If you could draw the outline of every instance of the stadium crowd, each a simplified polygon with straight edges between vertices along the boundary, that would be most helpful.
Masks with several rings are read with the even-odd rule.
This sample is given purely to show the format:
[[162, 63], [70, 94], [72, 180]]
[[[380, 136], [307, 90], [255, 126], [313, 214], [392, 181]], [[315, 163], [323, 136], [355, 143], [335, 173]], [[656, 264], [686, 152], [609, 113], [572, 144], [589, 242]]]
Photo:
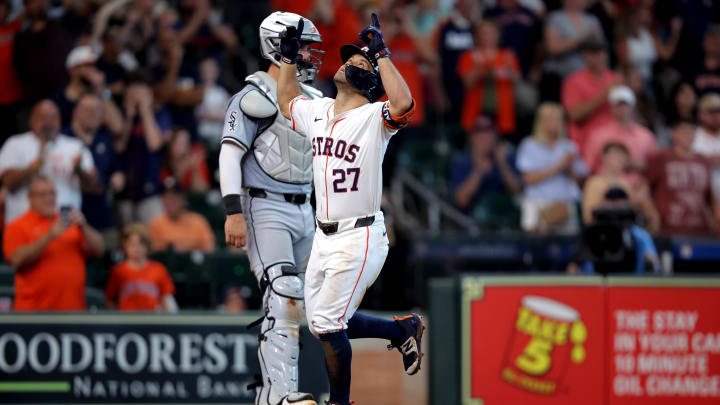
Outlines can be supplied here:
[[[499, 227], [535, 234], [577, 234], [583, 225], [592, 225], [596, 208], [624, 204], [638, 210], [638, 225], [647, 235], [717, 237], [720, 227], [720, 2], [701, 0], [279, 0], [269, 1], [187, 0], [0, 0], [0, 201], [5, 261], [16, 267], [16, 309], [73, 309], [85, 305], [73, 298], [32, 299], [41, 290], [71, 284], [82, 289], [85, 275], [84, 256], [122, 249], [124, 260], [111, 269], [106, 289], [109, 306], [125, 309], [177, 309], [167, 269], [147, 257], [152, 251], [212, 252], [223, 243], [204, 215], [188, 210], [187, 194], [218, 197], [217, 156], [227, 100], [243, 86], [243, 76], [268, 64], [260, 58], [256, 27], [271, 10], [291, 11], [313, 19], [323, 37], [324, 61], [316, 86], [331, 97], [335, 92], [331, 78], [341, 62], [338, 50], [343, 43], [355, 43], [371, 12], [379, 13], [385, 40], [417, 103], [413, 122], [389, 146], [384, 167], [388, 185], [403, 152], [413, 144], [432, 144], [439, 137], [450, 138], [454, 153], [445, 168], [447, 186], [436, 191], [488, 229]], [[78, 264], [59, 272], [55, 267], [70, 260]], [[230, 288], [228, 296], [237, 308], [237, 291]]]

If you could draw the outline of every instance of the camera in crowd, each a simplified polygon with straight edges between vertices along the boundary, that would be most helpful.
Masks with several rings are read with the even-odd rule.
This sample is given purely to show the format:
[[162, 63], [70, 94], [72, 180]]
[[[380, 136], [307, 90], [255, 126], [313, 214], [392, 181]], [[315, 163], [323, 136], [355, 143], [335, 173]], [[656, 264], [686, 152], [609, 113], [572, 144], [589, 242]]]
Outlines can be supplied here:
[[593, 224], [586, 227], [583, 236], [584, 251], [588, 255], [587, 259], [593, 263], [595, 272], [602, 274], [623, 272], [627, 272], [637, 267], [637, 252], [636, 239], [633, 235], [633, 228], [638, 222], [638, 213], [630, 204], [628, 194], [620, 187], [610, 187], [605, 194], [605, 204], [593, 211]]

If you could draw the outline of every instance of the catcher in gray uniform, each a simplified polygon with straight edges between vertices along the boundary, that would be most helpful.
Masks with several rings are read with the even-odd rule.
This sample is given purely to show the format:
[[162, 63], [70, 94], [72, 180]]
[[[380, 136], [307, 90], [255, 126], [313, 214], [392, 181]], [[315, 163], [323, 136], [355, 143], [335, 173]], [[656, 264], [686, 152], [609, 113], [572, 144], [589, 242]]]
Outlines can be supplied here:
[[323, 52], [310, 47], [321, 42], [321, 37], [311, 21], [293, 13], [274, 12], [261, 23], [259, 31], [263, 56], [273, 62], [267, 72], [259, 71], [246, 78], [247, 85], [229, 100], [222, 137], [219, 162], [220, 184], [226, 211], [225, 233], [228, 246], [242, 247], [246, 245], [250, 263], [263, 291], [263, 307], [265, 316], [262, 322], [258, 354], [262, 375], [262, 385], [257, 389], [255, 403], [261, 405], [292, 404], [315, 404], [311, 394], [298, 393], [299, 324], [304, 314], [304, 275], [314, 236], [314, 216], [309, 202], [312, 182], [311, 145], [309, 139], [292, 130], [290, 122], [280, 114], [277, 105], [277, 79], [280, 63], [280, 34], [289, 26], [296, 27], [301, 17], [305, 25], [301, 38], [303, 46], [297, 60], [298, 76], [304, 95], [313, 98], [323, 97], [320, 92], [306, 84], [313, 81], [320, 67]]

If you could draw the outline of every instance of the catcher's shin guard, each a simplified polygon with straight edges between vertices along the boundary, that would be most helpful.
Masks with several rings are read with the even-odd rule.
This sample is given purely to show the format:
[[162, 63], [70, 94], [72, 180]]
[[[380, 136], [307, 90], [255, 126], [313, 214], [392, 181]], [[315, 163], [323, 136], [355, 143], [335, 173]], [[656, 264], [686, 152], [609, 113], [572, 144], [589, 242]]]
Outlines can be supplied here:
[[303, 291], [304, 285], [302, 274], [298, 273], [294, 266], [286, 264], [277, 264], [266, 269], [262, 283], [265, 288], [264, 297], [265, 318], [262, 323], [258, 353], [263, 383], [258, 389], [255, 405], [267, 405], [290, 404], [305, 405], [316, 404], [312, 399], [312, 395], [298, 392], [299, 327], [304, 311]]

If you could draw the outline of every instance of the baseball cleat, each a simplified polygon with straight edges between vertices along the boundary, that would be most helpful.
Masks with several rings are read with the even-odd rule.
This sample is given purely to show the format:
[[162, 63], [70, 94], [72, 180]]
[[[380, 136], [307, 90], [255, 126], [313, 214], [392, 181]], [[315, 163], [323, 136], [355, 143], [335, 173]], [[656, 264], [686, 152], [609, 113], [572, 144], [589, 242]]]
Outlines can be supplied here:
[[281, 405], [317, 405], [313, 398], [312, 394], [295, 392], [289, 394], [282, 400]]
[[402, 340], [396, 342], [392, 342], [388, 347], [389, 351], [396, 347], [403, 357], [403, 363], [405, 370], [408, 375], [415, 375], [420, 369], [421, 363], [423, 355], [422, 351], [421, 342], [425, 327], [422, 316], [418, 314], [414, 313], [403, 317], [394, 316], [393, 318], [406, 333], [406, 337]]

